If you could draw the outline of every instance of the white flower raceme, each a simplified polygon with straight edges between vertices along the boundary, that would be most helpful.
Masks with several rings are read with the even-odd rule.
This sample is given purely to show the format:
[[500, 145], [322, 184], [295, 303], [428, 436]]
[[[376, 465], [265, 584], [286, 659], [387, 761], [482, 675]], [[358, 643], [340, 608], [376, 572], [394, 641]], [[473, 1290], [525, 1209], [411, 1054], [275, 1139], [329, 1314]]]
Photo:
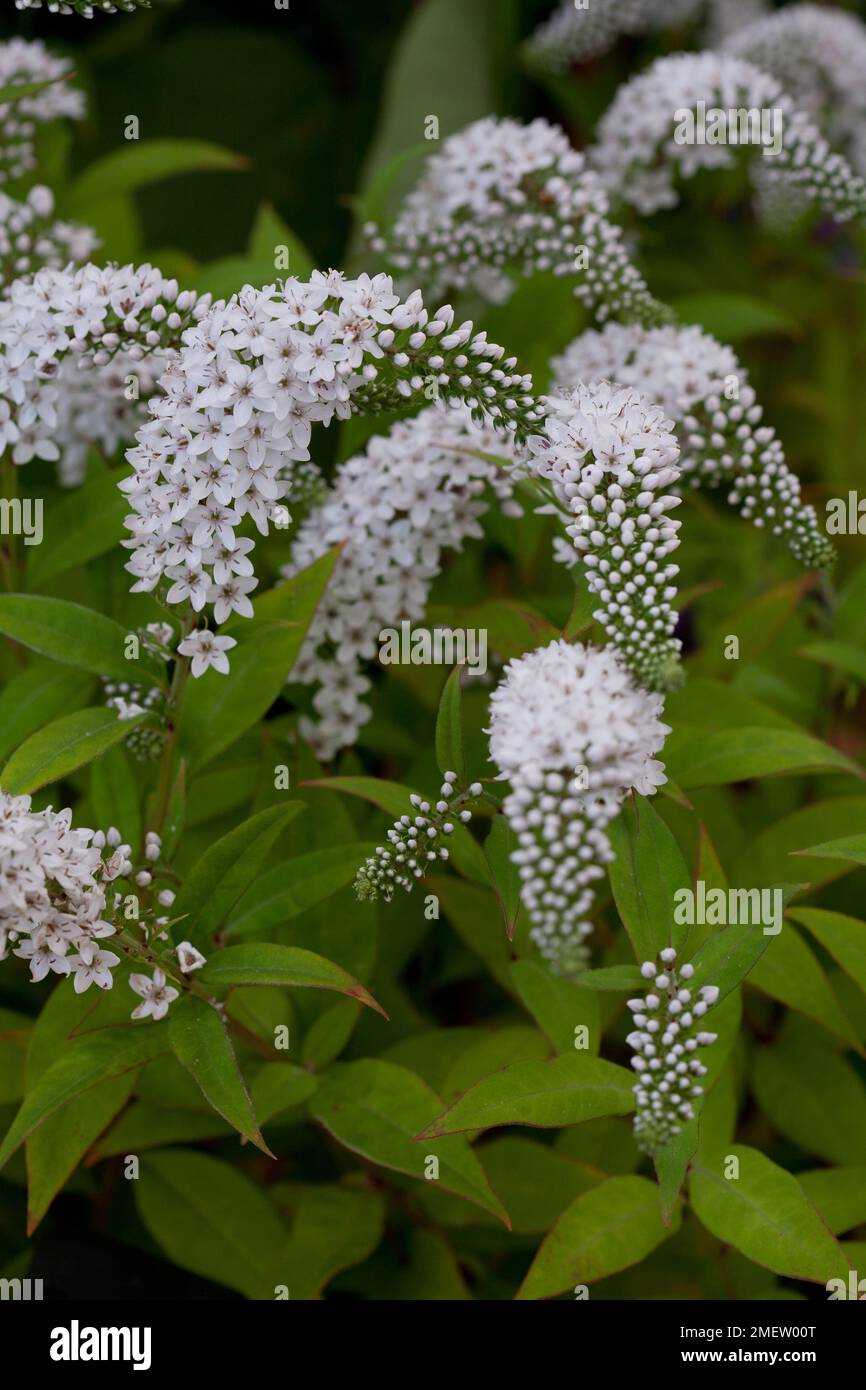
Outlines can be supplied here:
[[413, 884], [435, 865], [448, 860], [447, 838], [454, 832], [455, 820], [466, 822], [472, 818], [465, 802], [482, 794], [481, 783], [474, 783], [466, 790], [457, 789], [457, 773], [449, 771], [444, 774], [439, 800], [433, 805], [415, 793], [410, 796], [409, 813], [401, 816], [387, 833], [390, 849], [380, 845], [374, 854], [359, 868], [354, 885], [359, 900], [374, 900], [380, 897], [390, 903], [397, 886], [411, 892]]
[[37, 185], [30, 190], [24, 202], [18, 202], [0, 192], [0, 295], [14, 279], [31, 275], [44, 266], [59, 268], [71, 264], [79, 264], [89, 259], [99, 243], [94, 231], [82, 225], [53, 220], [54, 200], [52, 192], [45, 186]]
[[[662, 57], [622, 86], [598, 126], [598, 141], [589, 156], [610, 194], [647, 214], [675, 206], [679, 200], [676, 180], [692, 178], [699, 170], [731, 168], [744, 147], [736, 142], [730, 125], [723, 132], [726, 143], [710, 143], [688, 138], [680, 142], [675, 133], [685, 131], [684, 112], [700, 113], [699, 102], [705, 111], [766, 113], [781, 125], [779, 153], [766, 154], [769, 144], [749, 143], [745, 146], [764, 188], [787, 191], [804, 208], [814, 204], [840, 220], [866, 214], [866, 186], [841, 156], [833, 153], [808, 114], [796, 108], [776, 78], [743, 59], [724, 53], [705, 52]], [[755, 127], [749, 137], [756, 142], [759, 135]]]
[[72, 69], [69, 59], [52, 56], [41, 42], [14, 38], [0, 43], [0, 90], [18, 85], [48, 82], [47, 86], [11, 102], [0, 103], [0, 182], [22, 178], [35, 167], [35, 137], [39, 126], [62, 117], [81, 118], [85, 110], [83, 94], [66, 81]]
[[574, 279], [576, 293], [602, 320], [611, 317], [648, 322], [664, 322], [671, 316], [650, 294], [624, 249], [621, 230], [608, 221], [608, 201], [604, 189], [582, 154], [573, 149], [563, 131], [540, 118], [528, 124], [488, 117], [447, 138], [441, 150], [429, 158], [422, 179], [407, 199], [389, 235], [370, 224], [365, 228], [374, 249], [384, 254], [388, 263], [417, 277], [434, 295], [469, 286], [491, 300], [505, 299], [512, 288], [508, 272], [529, 275], [544, 270]]
[[639, 1148], [652, 1155], [667, 1145], [695, 1115], [695, 1105], [704, 1092], [700, 1080], [707, 1072], [698, 1055], [699, 1049], [715, 1043], [717, 1035], [701, 1029], [701, 1020], [719, 997], [717, 986], [704, 986], [695, 991], [687, 985], [694, 975], [694, 967], [688, 963], [676, 968], [677, 953], [672, 947], [661, 951], [657, 962], [647, 961], [641, 967], [641, 973], [648, 982], [647, 997], [628, 1000], [628, 1007], [632, 1011], [634, 1028], [627, 1040], [634, 1053], [632, 1065], [638, 1076], [634, 1091], [638, 1103], [634, 1129]]
[[668, 515], [682, 500], [671, 490], [679, 481], [678, 448], [671, 421], [659, 407], [634, 390], [601, 382], [542, 398], [547, 415], [544, 434], [529, 439], [535, 470], [550, 483], [565, 514], [566, 529], [585, 567], [588, 586], [601, 604], [594, 614], [616, 646], [625, 665], [645, 688], [665, 690], [678, 683], [680, 641], [674, 637], [677, 566], [667, 559], [677, 547], [679, 523]]
[[254, 543], [237, 532], [247, 516], [261, 534], [268, 534], [275, 504], [290, 493], [295, 463], [307, 466], [313, 424], [391, 408], [422, 395], [432, 385], [444, 400], [464, 401], [472, 419], [522, 439], [536, 427], [541, 415], [529, 393], [532, 381], [468, 322], [455, 329], [450, 305], [430, 316], [418, 291], [402, 302], [385, 275], [347, 279], [334, 271], [260, 290], [247, 287], [226, 304], [220, 302], [183, 335], [183, 345], [161, 379], [162, 396], [150, 402], [151, 419], [138, 431], [137, 444], [127, 455], [136, 473], [119, 485], [130, 500], [128, 548], [135, 592], [166, 584], [168, 603], [190, 603], [196, 612], [213, 603], [218, 623], [234, 612], [248, 615], [255, 580], [249, 555]]
[[812, 4], [795, 4], [731, 31], [724, 44], [725, 51], [748, 61], [777, 78], [797, 106], [810, 114], [836, 149], [845, 155], [859, 172], [866, 172], [866, 26], [860, 18], [840, 10]]
[[681, 451], [682, 485], [694, 488], [728, 486], [728, 500], [756, 525], [784, 538], [797, 558], [806, 566], [826, 567], [834, 563], [834, 550], [812, 507], [802, 502], [800, 481], [786, 464], [782, 446], [773, 429], [761, 423], [762, 413], [745, 372], [732, 351], [695, 326], [647, 328], [609, 324], [602, 331], [582, 333], [552, 364], [555, 391], [564, 391], [605, 378], [639, 390], [672, 418]]
[[64, 15], [76, 14], [90, 19], [96, 12], [112, 13], [121, 12], [131, 12], [138, 8], [151, 8], [151, 0], [15, 0], [16, 7], [20, 10], [46, 8], [49, 12]]
[[42, 269], [32, 277], [14, 280], [0, 304], [0, 450], [11, 448], [14, 463], [25, 464], [35, 457], [61, 460], [61, 478], [65, 483], [79, 480], [88, 443], [97, 442], [111, 453], [143, 413], [143, 403], [154, 386], [154, 376], [167, 359], [160, 352], [176, 345], [183, 330], [208, 311], [209, 299], [178, 291], [178, 285], [150, 266], [98, 267], [90, 264], [76, 269]]
[[571, 978], [586, 967], [592, 884], [603, 875], [603, 865], [613, 857], [605, 830], [629, 789], [649, 796], [666, 781], [662, 764], [655, 759], [669, 730], [661, 721], [663, 699], [638, 687], [616, 653], [558, 640], [510, 662], [491, 698], [490, 755], [511, 788], [503, 807], [519, 846], [512, 856], [521, 877], [521, 896], [532, 923], [532, 937], [554, 972]]
[[[112, 984], [108, 968], [120, 958], [97, 948], [98, 940], [114, 935], [115, 928], [107, 919], [106, 882], [131, 871], [130, 847], [121, 843], [118, 831], [110, 831], [108, 839], [85, 828], [72, 829], [72, 811], [32, 810], [30, 796], [16, 796], [0, 791], [0, 958], [4, 958], [10, 946], [14, 954], [28, 961], [33, 980], [40, 981], [50, 972], [63, 975], [75, 972], [75, 987], [79, 992], [92, 982], [105, 989]], [[107, 843], [109, 859], [102, 857]]]
[[579, 6], [575, 0], [561, 0], [559, 7], [536, 31], [528, 45], [530, 52], [552, 71], [565, 71], [574, 63], [586, 61], [606, 53], [620, 37], [638, 35], [651, 30], [672, 27], [693, 20], [704, 6], [705, 0], [592, 0]]
[[318, 607], [290, 679], [319, 686], [313, 702], [319, 721], [301, 720], [301, 731], [322, 758], [331, 758], [341, 748], [352, 744], [371, 713], [363, 698], [370, 685], [362, 666], [376, 657], [380, 630], [404, 619], [417, 622], [424, 615], [432, 582], [440, 570], [442, 553], [482, 534], [479, 519], [486, 509], [485, 492], [489, 486], [505, 511], [519, 515], [520, 509], [511, 499], [514, 474], [481, 455], [499, 456], [515, 462], [515, 447], [492, 429], [474, 424], [467, 408], [431, 407], [369, 441], [365, 450], [340, 466], [332, 490], [299, 527], [286, 576], [303, 569], [336, 543], [343, 546], [325, 595]]

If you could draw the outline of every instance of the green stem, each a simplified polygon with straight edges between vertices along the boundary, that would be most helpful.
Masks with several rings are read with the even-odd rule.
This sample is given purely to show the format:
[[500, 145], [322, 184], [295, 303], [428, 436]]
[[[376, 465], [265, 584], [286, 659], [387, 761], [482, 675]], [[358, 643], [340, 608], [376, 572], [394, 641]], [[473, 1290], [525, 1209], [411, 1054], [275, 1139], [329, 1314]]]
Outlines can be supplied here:
[[[186, 657], [176, 655], [172, 680], [167, 699], [167, 713], [166, 736], [162, 752], [157, 793], [153, 818], [148, 828], [162, 835], [168, 814], [173, 784], [177, 739], [183, 696], [190, 675], [191, 663]], [[190, 615], [182, 625], [181, 642], [195, 626], [195, 615]]]

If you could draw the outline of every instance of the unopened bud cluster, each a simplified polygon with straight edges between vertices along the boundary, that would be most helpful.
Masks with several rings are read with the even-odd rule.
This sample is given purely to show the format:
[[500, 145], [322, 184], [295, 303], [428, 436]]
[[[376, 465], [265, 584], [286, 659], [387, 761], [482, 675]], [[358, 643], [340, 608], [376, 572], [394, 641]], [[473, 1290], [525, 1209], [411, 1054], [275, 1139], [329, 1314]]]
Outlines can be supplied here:
[[691, 963], [676, 967], [677, 952], [671, 947], [661, 951], [657, 962], [647, 961], [641, 967], [641, 975], [650, 983], [646, 997], [628, 1000], [634, 1027], [626, 1039], [634, 1054], [631, 1064], [638, 1076], [634, 1089], [638, 1108], [633, 1129], [640, 1149], [651, 1154], [663, 1148], [681, 1132], [683, 1125], [694, 1118], [704, 1090], [701, 1080], [707, 1070], [697, 1053], [716, 1041], [717, 1034], [702, 1030], [701, 1021], [719, 997], [717, 986], [688, 987], [695, 971]]
[[389, 903], [398, 887], [411, 891], [414, 882], [422, 878], [435, 864], [449, 860], [449, 851], [445, 842], [454, 831], [456, 821], [467, 822], [472, 818], [465, 802], [482, 794], [481, 783], [474, 783], [464, 790], [457, 789], [457, 774], [451, 770], [444, 774], [439, 800], [432, 804], [415, 793], [409, 798], [415, 814], [403, 814], [386, 834], [390, 847], [380, 846], [358, 871], [354, 887], [359, 900], [375, 900], [380, 897]]

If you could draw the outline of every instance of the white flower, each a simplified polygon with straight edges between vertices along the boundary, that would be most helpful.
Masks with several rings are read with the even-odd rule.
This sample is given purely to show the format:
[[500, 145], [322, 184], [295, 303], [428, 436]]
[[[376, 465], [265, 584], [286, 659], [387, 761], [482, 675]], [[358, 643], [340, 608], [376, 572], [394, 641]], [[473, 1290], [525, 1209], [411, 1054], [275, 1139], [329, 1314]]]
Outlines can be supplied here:
[[114, 983], [110, 968], [120, 963], [120, 957], [111, 952], [98, 949], [93, 943], [85, 941], [79, 944], [79, 954], [69, 958], [68, 964], [74, 973], [74, 989], [77, 994], [86, 991], [92, 983], [103, 989], [110, 989]]
[[136, 973], [129, 976], [130, 987], [141, 997], [143, 1002], [134, 1008], [131, 1014], [132, 1019], [138, 1019], [150, 1016], [157, 1022], [167, 1014], [169, 1006], [179, 995], [179, 991], [166, 983], [166, 977], [162, 969], [156, 968], [151, 979], [145, 975]]
[[49, 12], [64, 15], [77, 14], [85, 18], [92, 18], [95, 12], [113, 13], [134, 11], [137, 7], [150, 8], [151, 0], [15, 0], [15, 5], [19, 10], [30, 9], [39, 9], [44, 4]]
[[505, 299], [512, 289], [511, 272], [526, 276], [545, 270], [575, 280], [575, 293], [603, 319], [611, 316], [648, 322], [663, 322], [671, 315], [653, 299], [622, 245], [622, 231], [607, 220], [608, 204], [604, 189], [582, 154], [572, 148], [564, 132], [540, 118], [526, 125], [513, 120], [488, 117], [449, 137], [425, 165], [425, 171], [386, 238], [373, 223], [365, 229], [374, 249], [384, 253], [393, 266], [413, 272], [435, 295], [450, 287], [470, 287], [493, 301]]
[[216, 636], [207, 629], [198, 629], [178, 645], [178, 653], [191, 657], [191, 670], [194, 677], [200, 677], [210, 667], [223, 674], [227, 674], [229, 670], [227, 651], [236, 645], [236, 639], [228, 636]]
[[176, 954], [182, 973], [187, 974], [199, 969], [206, 964], [206, 958], [188, 941], [182, 941], [176, 948]]
[[0, 125], [0, 182], [21, 179], [36, 166], [35, 143], [39, 126], [64, 117], [79, 119], [84, 115], [84, 95], [67, 80], [71, 72], [71, 61], [51, 55], [41, 42], [13, 38], [0, 43], [0, 90], [21, 84], [44, 83], [49, 84], [3, 107], [3, 119]]
[[662, 764], [654, 758], [670, 728], [661, 722], [662, 698], [639, 689], [613, 650], [602, 651], [558, 640], [510, 662], [491, 697], [490, 756], [512, 786], [503, 808], [519, 845], [512, 857], [521, 878], [521, 895], [532, 922], [532, 937], [555, 973], [575, 977], [588, 961], [585, 940], [592, 928], [586, 917], [593, 899], [591, 884], [603, 875], [603, 865], [613, 857], [605, 831], [627, 790], [649, 795], [666, 781]]
[[652, 1154], [665, 1147], [695, 1115], [703, 1089], [700, 1080], [708, 1071], [696, 1054], [699, 1048], [712, 1045], [718, 1035], [699, 1029], [699, 1022], [718, 999], [719, 988], [706, 985], [695, 992], [683, 983], [692, 979], [694, 968], [688, 964], [676, 969], [676, 950], [667, 947], [660, 955], [658, 964], [645, 962], [640, 972], [653, 985], [646, 997], [628, 1000], [635, 1026], [626, 1039], [634, 1054], [631, 1064], [638, 1076], [634, 1089], [637, 1102], [634, 1130], [639, 1147], [645, 1152]]
[[25, 202], [17, 202], [0, 192], [0, 294], [15, 279], [31, 275], [44, 266], [59, 268], [88, 260], [99, 245], [99, 239], [91, 229], [81, 225], [52, 220], [54, 201], [51, 190], [41, 184], [30, 189]]
[[607, 379], [638, 389], [672, 418], [681, 451], [682, 483], [693, 488], [728, 485], [727, 499], [755, 524], [785, 539], [803, 565], [820, 568], [833, 564], [835, 552], [812, 507], [802, 503], [800, 481], [786, 465], [782, 446], [771, 427], [761, 424], [762, 411], [735, 354], [695, 326], [647, 328], [609, 324], [601, 332], [586, 331], [552, 362], [555, 392], [567, 395], [581, 384]]

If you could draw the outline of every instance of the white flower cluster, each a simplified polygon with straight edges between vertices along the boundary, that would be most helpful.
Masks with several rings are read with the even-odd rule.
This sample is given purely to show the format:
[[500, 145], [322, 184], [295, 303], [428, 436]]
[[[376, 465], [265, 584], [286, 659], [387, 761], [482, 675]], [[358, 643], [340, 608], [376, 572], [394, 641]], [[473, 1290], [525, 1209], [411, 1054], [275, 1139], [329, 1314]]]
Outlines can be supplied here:
[[587, 966], [592, 886], [613, 856], [605, 831], [629, 789], [648, 796], [666, 781], [662, 764], [655, 757], [670, 729], [661, 722], [663, 699], [638, 687], [614, 650], [599, 650], [558, 640], [508, 663], [502, 681], [491, 696], [490, 758], [512, 785], [503, 807], [519, 846], [512, 856], [520, 874], [522, 899], [532, 922], [532, 938], [555, 973], [572, 978]]
[[433, 388], [445, 400], [464, 400], [473, 418], [524, 438], [541, 417], [530, 394], [531, 379], [515, 371], [515, 363], [467, 322], [455, 328], [452, 308], [443, 305], [431, 318], [418, 291], [402, 302], [386, 275], [348, 279], [333, 271], [259, 290], [248, 287], [226, 304], [221, 302], [183, 336], [183, 346], [161, 378], [162, 396], [150, 402], [151, 419], [138, 431], [137, 444], [127, 455], [136, 473], [119, 485], [128, 495], [132, 511], [127, 521], [134, 591], [148, 591], [167, 581], [167, 603], [190, 602], [197, 612], [213, 603], [217, 623], [233, 612], [250, 616], [249, 594], [257, 584], [249, 557], [254, 542], [236, 532], [246, 516], [264, 536], [273, 520], [273, 506], [291, 491], [292, 463], [308, 461], [312, 425], [363, 411], [390, 409]]
[[707, 48], [721, 47], [731, 35], [738, 33], [766, 13], [772, 0], [707, 0], [707, 10], [703, 38], [703, 46]]
[[599, 332], [589, 331], [576, 338], [552, 364], [555, 391], [564, 391], [605, 378], [639, 390], [673, 419], [681, 451], [680, 464], [683, 484], [695, 488], [729, 486], [728, 500], [757, 526], [785, 539], [795, 555], [806, 567], [830, 567], [836, 554], [812, 507], [802, 503], [800, 481], [786, 464], [782, 446], [773, 429], [761, 423], [762, 411], [734, 352], [695, 326], [648, 328], [611, 324]]
[[62, 459], [61, 474], [65, 483], [79, 480], [87, 443], [98, 442], [110, 453], [129, 434], [161, 364], [160, 349], [173, 347], [185, 329], [208, 310], [210, 300], [184, 290], [150, 266], [100, 267], [89, 264], [77, 269], [42, 269], [30, 278], [15, 280], [0, 303], [0, 450], [11, 448], [14, 463], [23, 465], [33, 458]]
[[559, 8], [538, 28], [529, 43], [529, 49], [550, 71], [565, 72], [572, 64], [586, 61], [606, 53], [620, 37], [640, 35], [650, 30], [676, 26], [694, 19], [704, 6], [705, 0], [592, 0], [580, 5], [574, 0], [563, 0]]
[[718, 1035], [701, 1030], [700, 1022], [719, 997], [717, 986], [703, 986], [696, 993], [683, 982], [693, 979], [694, 969], [689, 963], [676, 968], [677, 952], [671, 947], [661, 951], [657, 962], [647, 961], [641, 967], [641, 974], [651, 985], [646, 997], [628, 1000], [635, 1027], [626, 1040], [634, 1053], [631, 1065], [638, 1075], [634, 1090], [638, 1106], [634, 1127], [637, 1143], [644, 1152], [654, 1154], [666, 1146], [695, 1115], [695, 1104], [704, 1091], [699, 1079], [707, 1070], [698, 1057], [698, 1050], [715, 1042]]
[[617, 648], [625, 665], [645, 688], [667, 690], [678, 682], [680, 642], [673, 634], [676, 623], [674, 580], [679, 568], [667, 559], [677, 547], [680, 523], [667, 515], [681, 500], [677, 493], [679, 449], [666, 413], [632, 389], [600, 382], [543, 398], [547, 413], [544, 436], [535, 436], [528, 442], [538, 474], [552, 483], [556, 497], [567, 513], [566, 529], [585, 567], [588, 586], [601, 604], [594, 614]]
[[747, 60], [775, 77], [801, 110], [809, 113], [835, 147], [846, 156], [860, 173], [866, 172], [866, 26], [860, 18], [844, 11], [811, 4], [794, 4], [730, 33], [724, 45], [725, 51]]
[[624, 249], [621, 230], [607, 219], [608, 201], [604, 189], [582, 155], [571, 147], [563, 131], [540, 118], [528, 124], [493, 117], [481, 119], [445, 140], [441, 151], [430, 157], [420, 182], [409, 195], [389, 235], [371, 223], [365, 228], [372, 246], [396, 268], [411, 272], [436, 295], [469, 286], [492, 301], [505, 299], [512, 288], [509, 272], [527, 275], [546, 270], [575, 280], [575, 294], [603, 320], [609, 317], [652, 323], [667, 321], [670, 313], [654, 299]]
[[[119, 832], [112, 829], [107, 836], [87, 829], [73, 829], [71, 809], [55, 813], [51, 808], [38, 812], [32, 810], [30, 796], [12, 796], [0, 790], [0, 960], [11, 946], [14, 954], [28, 961], [33, 981], [43, 980], [47, 974], [74, 975], [74, 988], [80, 993], [93, 983], [104, 989], [112, 986], [111, 968], [119, 963], [119, 956], [98, 946], [101, 939], [115, 935], [115, 928], [106, 918], [106, 883], [132, 871], [130, 846], [122, 844]], [[109, 858], [102, 857], [107, 845]]]
[[866, 214], [866, 186], [841, 156], [834, 153], [807, 113], [796, 109], [776, 78], [743, 60], [725, 53], [704, 52], [663, 57], [622, 86], [599, 124], [598, 141], [589, 155], [610, 193], [647, 215], [678, 204], [677, 178], [692, 178], [699, 170], [731, 168], [742, 149], [729, 129], [727, 143], [680, 142], [674, 137], [680, 123], [676, 112], [695, 111], [701, 101], [707, 110], [781, 113], [781, 149], [767, 157], [758, 143], [745, 146], [753, 154], [763, 187], [787, 191], [798, 199], [801, 209], [814, 204], [840, 220]]
[[332, 758], [339, 749], [352, 743], [371, 712], [362, 698], [371, 686], [361, 666], [376, 657], [379, 630], [400, 620], [414, 621], [423, 618], [432, 581], [440, 571], [443, 550], [460, 550], [465, 539], [482, 535], [479, 519], [486, 509], [484, 494], [489, 486], [507, 513], [519, 515], [520, 509], [511, 499], [514, 475], [481, 454], [515, 460], [514, 446], [492, 430], [474, 424], [467, 408], [449, 409], [433, 406], [369, 441], [365, 451], [341, 465], [332, 490], [299, 527], [286, 576], [302, 570], [334, 545], [344, 545], [325, 595], [316, 612], [290, 679], [319, 686], [313, 702], [319, 722], [302, 718], [300, 729], [322, 759]]
[[465, 808], [465, 802], [482, 794], [481, 783], [473, 783], [468, 789], [460, 790], [456, 786], [457, 774], [451, 770], [444, 773], [439, 800], [433, 805], [415, 793], [410, 796], [411, 807], [415, 814], [403, 814], [387, 833], [390, 849], [380, 845], [358, 870], [354, 886], [358, 899], [370, 901], [380, 898], [390, 903], [397, 886], [411, 892], [414, 882], [420, 879], [435, 863], [448, 861], [450, 853], [444, 840], [453, 833], [455, 818], [465, 823], [471, 819], [471, 812]]
[[0, 295], [14, 279], [31, 275], [44, 266], [59, 268], [72, 263], [79, 264], [89, 259], [100, 242], [91, 229], [79, 224], [52, 220], [54, 201], [52, 192], [46, 186], [38, 185], [30, 190], [24, 202], [17, 202], [0, 191]]
[[95, 12], [114, 13], [120, 11], [129, 13], [138, 8], [150, 8], [151, 0], [15, 0], [16, 7], [20, 10], [41, 8], [44, 4], [48, 12], [63, 15], [77, 14], [85, 18], [92, 18]]
[[0, 44], [0, 90], [13, 86], [40, 83], [50, 84], [37, 91], [0, 105], [0, 182], [22, 178], [35, 167], [35, 138], [38, 126], [62, 117], [78, 119], [84, 115], [84, 95], [65, 80], [71, 73], [71, 64], [68, 59], [52, 56], [41, 42], [14, 38]]

